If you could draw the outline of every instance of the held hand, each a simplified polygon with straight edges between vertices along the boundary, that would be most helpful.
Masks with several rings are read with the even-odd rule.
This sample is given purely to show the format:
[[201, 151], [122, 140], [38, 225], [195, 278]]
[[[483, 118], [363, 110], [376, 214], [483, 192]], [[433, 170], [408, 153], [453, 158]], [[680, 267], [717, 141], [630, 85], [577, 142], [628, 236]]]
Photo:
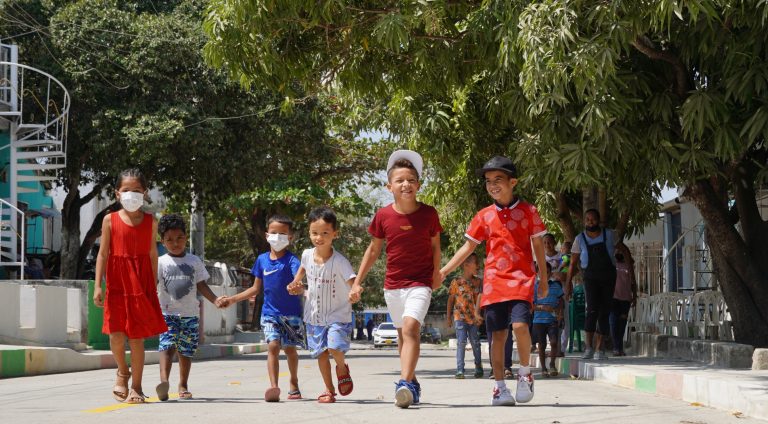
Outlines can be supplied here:
[[433, 275], [431, 289], [434, 291], [440, 288], [444, 279], [441, 272], [437, 271], [433, 273]]
[[453, 326], [453, 324], [450, 315], [446, 320], [446, 327], [448, 328], [452, 328]]
[[447, 277], [448, 273], [441, 269], [439, 272], [440, 277], [439, 277], [441, 282], [445, 281], [445, 280]]
[[303, 294], [304, 290], [304, 288], [301, 282], [299, 281], [294, 281], [287, 286], [287, 289], [290, 295], [299, 295]]
[[95, 306], [101, 308], [103, 307], [103, 296], [101, 288], [98, 288], [94, 290], [93, 301]]
[[221, 308], [224, 307], [224, 301], [228, 298], [224, 295], [217, 297], [214, 302], [214, 304], [217, 308]]
[[537, 296], [538, 294], [538, 298], [543, 298], [547, 297], [548, 293], [548, 288], [546, 285], [540, 284], [539, 286]]
[[350, 303], [357, 303], [359, 300], [360, 302], [361, 294], [363, 292], [363, 288], [359, 283], [355, 283], [352, 287], [349, 294], [349, 299]]

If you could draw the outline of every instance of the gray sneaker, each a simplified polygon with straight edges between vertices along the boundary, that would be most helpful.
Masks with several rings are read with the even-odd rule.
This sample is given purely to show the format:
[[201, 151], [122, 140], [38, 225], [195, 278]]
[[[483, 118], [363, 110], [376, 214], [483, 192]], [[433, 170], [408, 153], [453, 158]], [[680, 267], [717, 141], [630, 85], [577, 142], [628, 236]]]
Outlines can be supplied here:
[[596, 352], [595, 351], [594, 358], [595, 360], [602, 361], [607, 359], [607, 354], [605, 353], [606, 352], [601, 350]]
[[581, 357], [581, 359], [592, 359], [596, 356], [595, 355], [594, 349], [590, 348], [586, 348], [584, 353]]

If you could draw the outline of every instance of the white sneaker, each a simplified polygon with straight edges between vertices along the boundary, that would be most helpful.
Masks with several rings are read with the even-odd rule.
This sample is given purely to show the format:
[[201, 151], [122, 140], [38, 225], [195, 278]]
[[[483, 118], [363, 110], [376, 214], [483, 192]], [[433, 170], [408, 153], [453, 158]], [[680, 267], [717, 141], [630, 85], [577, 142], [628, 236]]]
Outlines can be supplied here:
[[500, 389], [498, 387], [494, 387], [493, 391], [492, 406], [515, 406], [515, 400], [511, 393], [507, 387]]
[[517, 390], [515, 398], [520, 403], [526, 403], [532, 400], [534, 395], [534, 382], [533, 375], [529, 373], [530, 374], [524, 375], [519, 375], [518, 379]]
[[402, 408], [407, 408], [413, 404], [413, 394], [409, 388], [405, 386], [401, 386], [396, 389], [395, 395], [395, 406]]
[[599, 361], [606, 360], [607, 358], [607, 356], [605, 352], [601, 350], [594, 353], [594, 359]]
[[584, 353], [581, 357], [581, 359], [593, 359], [595, 354], [594, 349], [590, 348], [586, 348]]

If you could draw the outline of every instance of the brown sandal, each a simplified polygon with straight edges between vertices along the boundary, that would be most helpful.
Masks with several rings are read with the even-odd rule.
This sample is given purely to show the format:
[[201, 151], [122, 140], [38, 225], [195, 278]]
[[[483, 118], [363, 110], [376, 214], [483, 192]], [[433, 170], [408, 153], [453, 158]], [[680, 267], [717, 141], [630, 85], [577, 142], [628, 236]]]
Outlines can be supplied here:
[[128, 385], [131, 375], [130, 371], [125, 374], [121, 374], [118, 368], [117, 373], [117, 380], [118, 380], [113, 388], [112, 395], [113, 393], [113, 398], [119, 402], [124, 402], [128, 398], [129, 394], [129, 390]]
[[132, 388], [129, 393], [124, 402], [128, 404], [141, 404], [145, 403], [145, 401], [146, 395]]

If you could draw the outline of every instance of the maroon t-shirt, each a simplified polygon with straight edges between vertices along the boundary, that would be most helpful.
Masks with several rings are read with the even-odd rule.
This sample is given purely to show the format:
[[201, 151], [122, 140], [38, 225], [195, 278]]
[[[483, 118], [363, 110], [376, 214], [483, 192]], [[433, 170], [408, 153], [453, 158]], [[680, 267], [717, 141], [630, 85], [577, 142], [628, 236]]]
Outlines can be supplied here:
[[374, 237], [386, 240], [387, 265], [384, 289], [397, 289], [421, 286], [431, 287], [434, 268], [431, 242], [431, 238], [442, 231], [437, 212], [434, 207], [421, 203], [419, 208], [415, 212], [408, 214], [401, 214], [395, 211], [392, 204], [382, 208], [377, 211], [368, 229], [369, 233]]

